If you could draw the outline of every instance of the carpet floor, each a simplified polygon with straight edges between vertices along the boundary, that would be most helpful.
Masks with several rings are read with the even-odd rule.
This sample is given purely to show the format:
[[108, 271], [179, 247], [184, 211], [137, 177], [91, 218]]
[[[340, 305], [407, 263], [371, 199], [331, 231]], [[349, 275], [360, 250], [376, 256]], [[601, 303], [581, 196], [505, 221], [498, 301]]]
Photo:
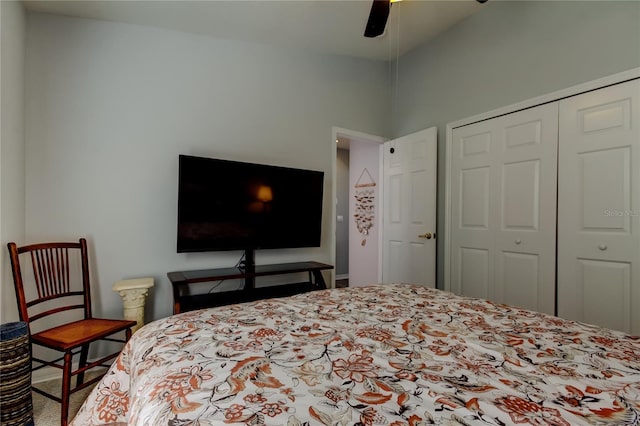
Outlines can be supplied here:
[[[60, 426], [60, 404], [35, 392], [32, 392], [34, 413], [34, 420], [35, 426]], [[76, 414], [79, 410], [84, 401], [92, 390], [93, 386], [92, 386], [72, 394], [70, 398], [69, 420], [73, 419]], [[37, 387], [55, 395], [60, 395], [61, 387], [61, 380], [59, 379], [36, 384]]]

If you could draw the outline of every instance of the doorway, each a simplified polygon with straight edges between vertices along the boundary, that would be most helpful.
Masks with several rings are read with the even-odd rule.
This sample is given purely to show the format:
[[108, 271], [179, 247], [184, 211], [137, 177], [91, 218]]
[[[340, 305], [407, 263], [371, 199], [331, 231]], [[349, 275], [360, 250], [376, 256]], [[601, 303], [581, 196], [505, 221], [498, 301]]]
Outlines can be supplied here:
[[337, 146], [336, 157], [336, 221], [335, 236], [336, 234], [335, 256], [336, 288], [348, 287], [349, 277], [349, 178], [350, 140], [339, 136], [336, 142]]
[[[341, 286], [352, 287], [385, 282], [409, 282], [435, 288], [436, 238], [437, 131], [434, 127], [388, 141], [383, 138], [339, 128], [333, 128], [333, 193], [336, 197], [332, 206], [333, 223], [332, 254], [334, 265], [338, 265], [335, 276]], [[348, 202], [338, 196], [338, 187], [343, 195], [347, 192], [337, 170], [339, 161], [346, 166], [345, 153], [338, 150], [348, 150], [348, 172], [342, 171], [341, 176], [349, 175], [348, 192]]]
[[[333, 263], [336, 269], [334, 287], [358, 286], [380, 282], [382, 278], [380, 242], [381, 228], [379, 209], [381, 205], [381, 174], [382, 170], [381, 147], [386, 139], [381, 137], [341, 128], [333, 128], [333, 182], [335, 198], [333, 205]], [[368, 218], [371, 222], [363, 223], [363, 212], [356, 213], [356, 194], [359, 198], [375, 195], [373, 200], [368, 199], [373, 205]], [[360, 221], [358, 222], [355, 214], [359, 215]]]

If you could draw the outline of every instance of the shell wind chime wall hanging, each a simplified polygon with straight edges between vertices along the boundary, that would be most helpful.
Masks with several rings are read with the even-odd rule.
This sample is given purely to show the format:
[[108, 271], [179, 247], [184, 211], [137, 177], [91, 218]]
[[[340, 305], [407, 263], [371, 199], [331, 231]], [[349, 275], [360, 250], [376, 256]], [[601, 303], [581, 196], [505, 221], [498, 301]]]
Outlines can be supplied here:
[[361, 243], [363, 247], [366, 243], [366, 239], [374, 223], [375, 201], [375, 189], [376, 184], [367, 169], [365, 167], [354, 187], [355, 191], [354, 196], [356, 201], [354, 217], [358, 231], [364, 236]]

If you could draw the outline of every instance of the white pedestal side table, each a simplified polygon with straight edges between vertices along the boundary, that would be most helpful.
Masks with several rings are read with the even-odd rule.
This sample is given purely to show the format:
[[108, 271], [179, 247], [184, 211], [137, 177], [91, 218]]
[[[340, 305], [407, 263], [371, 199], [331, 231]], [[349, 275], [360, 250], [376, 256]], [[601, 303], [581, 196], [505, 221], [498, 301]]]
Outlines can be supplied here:
[[154, 286], [154, 278], [137, 278], [118, 281], [112, 287], [113, 291], [118, 292], [123, 301], [124, 307], [124, 318], [128, 320], [133, 320], [137, 321], [137, 325], [132, 328], [132, 334], [144, 324], [144, 308], [149, 288]]

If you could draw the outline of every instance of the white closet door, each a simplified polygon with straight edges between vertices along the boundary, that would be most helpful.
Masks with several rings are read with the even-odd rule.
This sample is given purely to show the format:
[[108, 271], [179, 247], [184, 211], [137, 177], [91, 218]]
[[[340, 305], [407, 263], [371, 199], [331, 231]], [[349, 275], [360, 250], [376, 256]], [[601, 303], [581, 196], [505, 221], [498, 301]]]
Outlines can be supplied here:
[[557, 102], [529, 109], [453, 130], [452, 175], [452, 289], [455, 293], [483, 298], [552, 314], [555, 312], [555, 268], [557, 145]]
[[640, 335], [640, 82], [635, 80], [560, 101], [560, 118], [558, 232], [558, 314], [563, 317], [595, 324]]
[[558, 116], [558, 103], [552, 103], [497, 118], [496, 123], [498, 130], [496, 141], [500, 147], [498, 165], [498, 196], [496, 202], [496, 216], [499, 220], [496, 236], [496, 282], [494, 296], [497, 301], [555, 315], [555, 290], [557, 179]]
[[455, 293], [468, 296], [489, 299], [493, 299], [494, 267], [493, 263], [496, 220], [493, 209], [495, 194], [492, 188], [495, 184], [495, 163], [494, 152], [496, 148], [494, 125], [493, 121], [485, 121], [452, 130], [453, 140], [451, 158], [451, 219], [451, 290]]

